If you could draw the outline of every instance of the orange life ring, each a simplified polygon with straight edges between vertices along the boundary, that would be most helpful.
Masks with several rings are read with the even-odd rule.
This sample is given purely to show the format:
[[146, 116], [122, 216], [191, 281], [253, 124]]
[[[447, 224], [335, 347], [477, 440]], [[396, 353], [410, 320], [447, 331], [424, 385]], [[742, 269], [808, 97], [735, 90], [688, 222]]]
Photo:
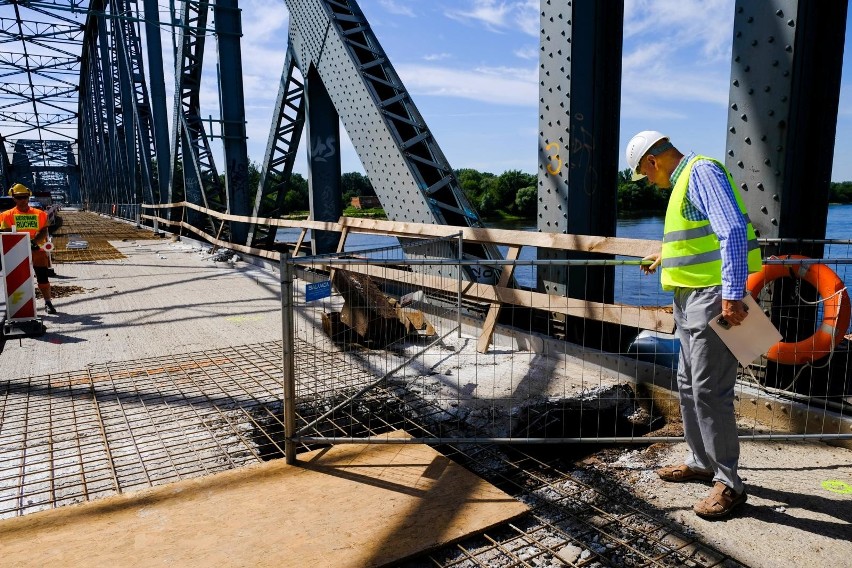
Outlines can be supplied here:
[[[748, 278], [747, 288], [756, 301], [762, 289], [769, 283], [779, 278], [786, 277], [800, 278], [815, 287], [823, 301], [823, 319], [813, 335], [799, 342], [780, 342], [771, 347], [767, 354], [768, 359], [782, 364], [797, 365], [808, 363], [828, 355], [843, 338], [849, 325], [852, 312], [849, 295], [842, 280], [825, 264], [815, 264], [787, 265], [776, 264], [764, 265], [761, 272], [751, 274]], [[807, 259], [808, 257], [797, 255], [786, 255], [790, 259]]]

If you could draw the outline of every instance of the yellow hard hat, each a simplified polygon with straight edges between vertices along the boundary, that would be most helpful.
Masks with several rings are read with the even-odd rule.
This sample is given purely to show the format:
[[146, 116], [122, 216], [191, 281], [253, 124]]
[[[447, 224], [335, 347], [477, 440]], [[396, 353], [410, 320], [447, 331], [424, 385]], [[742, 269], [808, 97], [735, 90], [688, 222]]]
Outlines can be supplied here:
[[17, 183], [11, 187], [8, 192], [9, 196], [21, 195], [32, 196], [30, 189], [22, 184]]

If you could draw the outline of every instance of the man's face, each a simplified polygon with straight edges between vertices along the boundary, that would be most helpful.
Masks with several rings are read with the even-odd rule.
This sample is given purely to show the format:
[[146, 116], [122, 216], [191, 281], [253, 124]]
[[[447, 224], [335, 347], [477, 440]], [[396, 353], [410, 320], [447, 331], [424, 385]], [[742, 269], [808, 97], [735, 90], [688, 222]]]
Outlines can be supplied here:
[[662, 166], [659, 157], [648, 154], [641, 159], [639, 166], [639, 173], [644, 174], [647, 178], [648, 182], [653, 184], [662, 189], [666, 189], [670, 188], [670, 180], [669, 175]]

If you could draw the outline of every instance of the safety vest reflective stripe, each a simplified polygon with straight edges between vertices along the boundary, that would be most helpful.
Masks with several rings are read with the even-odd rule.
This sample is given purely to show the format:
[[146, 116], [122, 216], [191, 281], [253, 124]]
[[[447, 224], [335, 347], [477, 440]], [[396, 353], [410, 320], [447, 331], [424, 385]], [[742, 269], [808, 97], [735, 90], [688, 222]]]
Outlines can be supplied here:
[[[671, 231], [665, 234], [662, 242], [667, 243], [698, 238], [714, 234], [711, 226], [708, 221], [708, 224], [702, 226], [689, 229]], [[747, 213], [743, 215], [744, 220], [747, 224], [750, 223], [750, 219]]]
[[696, 238], [713, 234], [712, 228], [709, 224], [704, 226], [677, 231], [671, 231], [665, 234], [663, 238], [663, 243], [668, 243]]
[[[672, 257], [664, 258], [661, 263], [662, 267], [669, 268], [687, 266], [722, 260], [721, 259], [721, 249], [714, 250], [703, 253], [677, 257]], [[749, 252], [759, 248], [759, 243], [755, 240], [748, 240], [747, 247]]]

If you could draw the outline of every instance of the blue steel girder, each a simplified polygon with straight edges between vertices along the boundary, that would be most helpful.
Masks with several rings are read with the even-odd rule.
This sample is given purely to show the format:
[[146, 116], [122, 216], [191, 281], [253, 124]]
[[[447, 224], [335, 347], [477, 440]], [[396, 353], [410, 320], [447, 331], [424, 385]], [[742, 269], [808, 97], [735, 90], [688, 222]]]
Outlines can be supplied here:
[[136, 206], [141, 199], [152, 201], [155, 195], [152, 159], [154, 155], [150, 110], [138, 30], [138, 19], [129, 0], [98, 0], [90, 5], [81, 52], [81, 69], [79, 77], [78, 128], [80, 176], [69, 176], [69, 197], [83, 202], [92, 209], [132, 217], [137, 211]]
[[[824, 239], [826, 230], [829, 191], [835, 140], [848, 1], [813, 2], [806, 0], [766, 0], [759, 2], [737, 0], [735, 7], [728, 120], [726, 165], [738, 184], [754, 227], [763, 238]], [[800, 245], [767, 249], [769, 254], [794, 253], [821, 258], [823, 245]]]
[[[273, 120], [261, 169], [260, 179], [255, 197], [252, 215], [258, 217], [279, 218], [285, 213], [283, 207], [305, 121], [305, 94], [304, 79], [296, 76], [295, 59], [289, 45], [273, 114]], [[276, 230], [266, 225], [255, 225], [247, 243], [250, 247], [254, 241], [271, 247], [274, 243]]]
[[[200, 89], [209, 2], [186, 0], [182, 2], [181, 15], [174, 30], [177, 36], [175, 58], [177, 71], [175, 78], [175, 101], [172, 128], [171, 201], [177, 201], [181, 198], [189, 202], [220, 212], [227, 211], [227, 203], [200, 112]], [[199, 214], [192, 210], [186, 210], [186, 220], [194, 226], [218, 233], [220, 227], [212, 216]], [[178, 195], [176, 181], [180, 176], [183, 182], [183, 195]]]
[[[538, 228], [541, 232], [614, 236], [616, 227], [617, 181], [615, 173], [618, 169], [622, 46], [621, 35], [612, 32], [623, 28], [623, 1], [575, 0], [571, 2], [543, 2], [540, 16], [539, 91], [539, 119]], [[544, 291], [597, 301], [611, 301], [614, 294], [612, 268], [550, 266], [538, 270], [538, 287]], [[537, 255], [543, 259], [589, 258], [588, 255], [539, 248]]]
[[101, 203], [109, 205], [109, 213], [113, 210], [117, 204], [129, 200], [129, 188], [127, 156], [124, 134], [124, 117], [121, 111], [122, 107], [118, 62], [116, 58], [108, 19], [105, 13], [93, 15], [91, 19], [98, 20], [98, 56], [100, 60], [100, 72], [104, 80], [101, 85], [103, 96], [103, 108], [106, 112], [108, 138], [109, 158], [112, 162], [112, 177], [109, 181], [112, 199]]
[[127, 49], [128, 39], [125, 35], [126, 30], [122, 24], [122, 17], [126, 15], [126, 3], [122, 0], [109, 0], [111, 14], [116, 17], [109, 18], [110, 28], [111, 55], [113, 66], [113, 95], [116, 105], [115, 118], [119, 135], [120, 161], [123, 167], [121, 171], [123, 175], [122, 186], [124, 193], [119, 197], [122, 203], [136, 203], [138, 199], [138, 190], [136, 144], [136, 120]]
[[[389, 218], [394, 220], [476, 227], [482, 226], [479, 215], [467, 200], [450, 166], [355, 0], [285, 0], [290, 14], [290, 45], [303, 76], [314, 66], [330, 97]], [[465, 244], [465, 253], [481, 258], [501, 258], [496, 248], [486, 248]]]
[[[157, 156], [156, 151], [151, 110], [145, 77], [145, 71], [137, 23], [132, 18], [122, 18], [117, 20], [116, 30], [121, 32], [122, 41], [118, 43], [123, 47], [123, 64], [127, 71], [130, 91], [129, 98], [136, 128], [134, 130], [137, 142], [137, 153], [135, 157], [138, 163], [138, 174], [141, 185], [139, 197], [150, 204], [158, 200], [158, 188], [154, 187], [152, 165]], [[125, 0], [124, 11], [130, 15], [131, 9], [128, 0]]]
[[36, 192], [62, 192], [68, 195], [71, 189], [71, 180], [76, 177], [77, 169], [72, 149], [72, 142], [63, 140], [34, 140], [18, 139], [15, 143], [15, 153], [13, 158], [14, 164], [15, 177], [10, 179], [10, 183], [18, 182], [23, 183]]
[[160, 33], [160, 18], [157, 0], [143, 0], [145, 20], [148, 63], [148, 77], [150, 85], [150, 118], [153, 130], [153, 143], [156, 156], [156, 165], [155, 170], [157, 182], [157, 194], [159, 203], [167, 203], [169, 198], [171, 154], [169, 142], [168, 117], [166, 101], [162, 43]]
[[6, 143], [2, 136], [0, 136], [0, 190], [4, 190], [6, 188], [12, 186], [9, 182], [11, 173], [11, 164], [8, 157], [8, 153], [6, 151]]
[[[221, 129], [224, 158], [226, 210], [230, 214], [247, 217], [250, 212], [248, 189], [248, 159], [244, 93], [242, 79], [242, 58], [240, 46], [241, 28], [241, 16], [237, 0], [214, 0], [214, 8], [219, 74], [229, 80], [219, 82], [219, 95], [221, 115]], [[231, 238], [236, 242], [247, 242], [250, 225], [231, 221], [229, 226]]]
[[83, 59], [80, 83], [79, 115], [78, 128], [80, 143], [81, 192], [80, 201], [84, 206], [104, 211], [105, 204], [116, 202], [116, 197], [110, 181], [115, 178], [113, 148], [110, 124], [114, 124], [110, 116], [114, 108], [112, 104], [105, 105], [106, 95], [112, 89], [107, 89], [103, 83], [109, 78], [102, 70], [98, 44], [100, 21], [96, 18], [91, 18], [87, 25], [87, 39], [84, 43], [82, 53]]

